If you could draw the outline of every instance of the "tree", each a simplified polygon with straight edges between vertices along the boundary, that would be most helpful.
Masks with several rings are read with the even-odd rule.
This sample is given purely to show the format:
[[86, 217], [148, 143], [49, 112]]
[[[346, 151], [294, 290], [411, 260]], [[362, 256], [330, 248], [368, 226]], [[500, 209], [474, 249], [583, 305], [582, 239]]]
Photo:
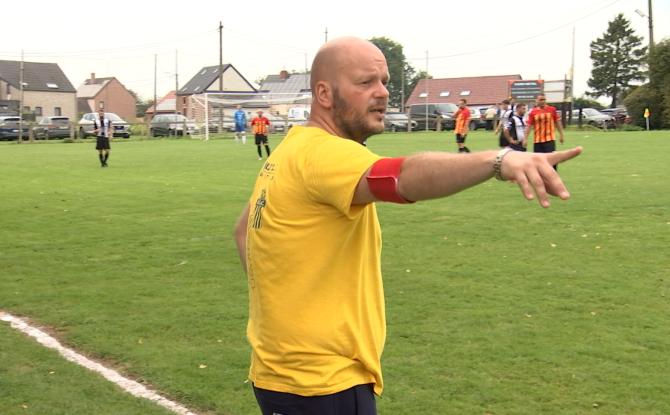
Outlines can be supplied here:
[[604, 108], [602, 104], [595, 100], [586, 98], [587, 97], [581, 96], [583, 97], [578, 97], [574, 99], [573, 106], [575, 108], [594, 108], [599, 110]]
[[402, 98], [403, 86], [404, 88], [405, 101], [413, 89], [407, 86], [414, 80], [415, 72], [414, 68], [407, 63], [403, 50], [403, 46], [396, 42], [385, 37], [373, 37], [370, 41], [378, 47], [382, 52], [386, 59], [390, 75], [390, 79], [387, 87], [389, 91], [389, 106], [400, 108], [403, 106]]
[[645, 61], [647, 47], [641, 47], [642, 38], [634, 35], [634, 30], [630, 28], [630, 22], [620, 13], [613, 20], [608, 23], [608, 29], [602, 36], [591, 43], [591, 52], [590, 56], [593, 62], [593, 68], [591, 77], [588, 81], [588, 85], [593, 91], [586, 94], [594, 97], [605, 96], [613, 98], [610, 107], [615, 107], [620, 99], [622, 92], [630, 87], [633, 81], [642, 81], [646, 78], [642, 68]]

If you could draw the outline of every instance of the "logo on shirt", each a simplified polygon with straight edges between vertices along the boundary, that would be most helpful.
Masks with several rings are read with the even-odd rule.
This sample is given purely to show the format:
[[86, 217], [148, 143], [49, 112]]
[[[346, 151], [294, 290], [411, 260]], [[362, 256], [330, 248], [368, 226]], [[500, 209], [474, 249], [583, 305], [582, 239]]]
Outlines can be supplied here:
[[266, 190], [262, 190], [260, 196], [257, 200], [255, 204], [253, 219], [252, 227], [258, 230], [261, 226], [261, 218], [262, 210], [266, 205]]

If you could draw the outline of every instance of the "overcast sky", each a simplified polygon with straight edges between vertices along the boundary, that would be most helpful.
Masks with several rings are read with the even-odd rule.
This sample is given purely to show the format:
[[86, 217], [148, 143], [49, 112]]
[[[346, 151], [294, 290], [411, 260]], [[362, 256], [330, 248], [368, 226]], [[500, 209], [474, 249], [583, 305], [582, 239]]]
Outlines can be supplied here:
[[[648, 19], [635, 13], [637, 9], [647, 14], [647, 0], [566, 0], [546, 2], [524, 2], [483, 0], [467, 2], [384, 2], [342, 0], [326, 2], [300, 0], [233, 2], [193, 0], [176, 5], [171, 2], [150, 2], [125, 0], [92, 2], [74, 1], [55, 3], [44, 0], [25, 2], [6, 2], [2, 25], [3, 41], [0, 45], [0, 59], [19, 60], [23, 49], [26, 61], [58, 63], [76, 89], [93, 72], [99, 77], [114, 76], [145, 99], [154, 95], [154, 54], [158, 57], [157, 94], [160, 98], [175, 87], [175, 59], [181, 87], [203, 67], [219, 64], [218, 23], [223, 22], [223, 61], [232, 64], [252, 83], [283, 69], [301, 71], [310, 66], [315, 53], [325, 39], [326, 27], [329, 39], [349, 35], [365, 38], [385, 36], [401, 44], [410, 63], [418, 70], [425, 70], [428, 51], [428, 72], [436, 78], [490, 75], [520, 74], [526, 79], [560, 80], [570, 71], [573, 27], [576, 33], [575, 56], [575, 92], [580, 95], [587, 89], [586, 82], [590, 75], [589, 43], [606, 32], [608, 22], [622, 12], [646, 46], [648, 39]], [[670, 36], [670, 0], [655, 0], [653, 4], [655, 42]]]

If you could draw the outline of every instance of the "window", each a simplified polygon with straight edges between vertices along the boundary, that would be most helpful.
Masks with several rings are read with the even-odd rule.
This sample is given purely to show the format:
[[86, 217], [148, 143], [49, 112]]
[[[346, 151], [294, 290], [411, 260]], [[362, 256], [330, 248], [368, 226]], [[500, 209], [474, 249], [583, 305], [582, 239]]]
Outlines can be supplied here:
[[31, 110], [30, 111], [30, 106], [24, 106], [23, 108], [23, 112], [25, 113], [29, 113]]
[[419, 94], [419, 98], [425, 98], [429, 95], [428, 94], [427, 92], [423, 92]]
[[60, 116], [62, 115], [61, 111], [61, 107], [55, 107], [54, 110], [54, 115], [56, 116]]
[[104, 107], [104, 101], [99, 101], [98, 106], [99, 109], [104, 109], [105, 105]]
[[471, 91], [469, 90], [465, 90], [460, 93], [460, 96], [469, 96], [471, 93]]
[[53, 83], [46, 83], [46, 86], [49, 88], [53, 89], [57, 89], [59, 88], [57, 84]]
[[450, 95], [450, 91], [443, 91], [440, 93], [440, 97], [448, 97]]
[[40, 116], [44, 115], [42, 113], [42, 107], [38, 106], [36, 106], [35, 109], [35, 114], [36, 116]]

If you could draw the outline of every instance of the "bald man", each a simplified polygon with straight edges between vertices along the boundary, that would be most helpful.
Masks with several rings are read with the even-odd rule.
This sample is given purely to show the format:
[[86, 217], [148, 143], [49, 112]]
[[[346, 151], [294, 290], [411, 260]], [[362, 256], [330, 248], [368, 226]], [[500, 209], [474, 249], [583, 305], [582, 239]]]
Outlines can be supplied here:
[[581, 148], [548, 154], [510, 153], [510, 149], [463, 154], [423, 153], [403, 158], [389, 158], [374, 154], [362, 144], [368, 137], [382, 132], [389, 94], [386, 86], [389, 80], [387, 63], [381, 51], [370, 42], [356, 38], [340, 38], [324, 44], [314, 59], [311, 75], [312, 103], [310, 121], [304, 126], [294, 126], [262, 167], [251, 196], [236, 226], [235, 237], [243, 268], [247, 272], [250, 300], [247, 334], [252, 350], [250, 377], [262, 414], [376, 414], [375, 395], [382, 394], [383, 384], [380, 360], [386, 335], [380, 254], [381, 236], [375, 205], [378, 201], [408, 204], [416, 201], [447, 196], [495, 177], [501, 180], [515, 180], [526, 199], [538, 198], [541, 206], [549, 207], [549, 194], [566, 200], [570, 195], [552, 165], [579, 155]]

